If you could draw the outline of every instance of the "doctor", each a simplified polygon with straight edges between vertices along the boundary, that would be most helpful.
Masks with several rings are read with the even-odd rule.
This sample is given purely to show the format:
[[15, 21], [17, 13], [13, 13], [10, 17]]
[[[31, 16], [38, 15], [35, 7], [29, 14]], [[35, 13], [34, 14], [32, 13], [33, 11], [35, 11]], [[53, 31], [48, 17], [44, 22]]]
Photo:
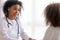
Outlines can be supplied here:
[[18, 40], [18, 35], [20, 35], [23, 40], [34, 40], [32, 38], [28, 37], [28, 36], [23, 30], [20, 23], [18, 16], [20, 12], [22, 7], [22, 3], [19, 1], [6, 1], [3, 7], [3, 11], [5, 15], [5, 17], [1, 18], [0, 21], [0, 39], [3, 40]]

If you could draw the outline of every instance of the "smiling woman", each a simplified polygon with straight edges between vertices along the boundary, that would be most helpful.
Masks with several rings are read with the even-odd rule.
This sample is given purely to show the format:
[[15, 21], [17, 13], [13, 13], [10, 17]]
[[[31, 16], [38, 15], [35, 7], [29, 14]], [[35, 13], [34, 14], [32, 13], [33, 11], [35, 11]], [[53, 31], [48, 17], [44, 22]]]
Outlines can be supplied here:
[[3, 11], [5, 16], [0, 19], [1, 23], [0, 21], [0, 39], [3, 40], [18, 40], [19, 35], [22, 39], [27, 40], [34, 40], [28, 36], [24, 31], [22, 27], [19, 19], [19, 15], [21, 11], [22, 6], [22, 2], [20, 1], [15, 1], [17, 0], [12, 1], [8, 0], [10, 1], [5, 1], [3, 8]]
[[8, 9], [8, 13], [9, 13], [7, 17], [12, 20], [12, 19], [16, 19], [15, 18], [19, 13], [21, 8], [20, 7], [17, 3], [16, 5], [12, 6], [9, 8]]

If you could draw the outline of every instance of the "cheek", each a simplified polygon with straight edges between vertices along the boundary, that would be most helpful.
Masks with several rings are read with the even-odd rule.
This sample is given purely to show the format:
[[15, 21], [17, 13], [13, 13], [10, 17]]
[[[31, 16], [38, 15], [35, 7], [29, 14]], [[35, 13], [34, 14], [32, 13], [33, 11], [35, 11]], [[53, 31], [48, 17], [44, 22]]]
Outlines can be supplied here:
[[13, 16], [15, 12], [11, 10], [9, 13], [10, 16]]
[[19, 11], [13, 10], [8, 11], [11, 13], [8, 15], [15, 16], [19, 14]]
[[11, 11], [11, 15], [14, 15], [15, 13], [15, 11]]
[[17, 11], [11, 10], [11, 13], [15, 13]]

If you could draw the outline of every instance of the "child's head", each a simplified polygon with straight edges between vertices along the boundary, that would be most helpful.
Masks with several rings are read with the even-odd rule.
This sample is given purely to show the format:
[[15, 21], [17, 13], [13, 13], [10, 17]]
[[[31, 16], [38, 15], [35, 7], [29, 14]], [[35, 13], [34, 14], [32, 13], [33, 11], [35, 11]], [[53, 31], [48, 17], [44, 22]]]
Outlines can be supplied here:
[[53, 4], [49, 4], [45, 9], [45, 14], [44, 12], [46, 19], [46, 23], [48, 26], [49, 22], [51, 26], [56, 27], [58, 26], [59, 28], [60, 24], [60, 3], [51, 3]]

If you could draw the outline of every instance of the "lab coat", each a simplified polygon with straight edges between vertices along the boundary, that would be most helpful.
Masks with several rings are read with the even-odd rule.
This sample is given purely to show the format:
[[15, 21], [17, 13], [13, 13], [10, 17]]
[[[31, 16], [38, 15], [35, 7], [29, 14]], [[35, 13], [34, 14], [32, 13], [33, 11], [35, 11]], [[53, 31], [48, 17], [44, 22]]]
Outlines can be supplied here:
[[55, 27], [52, 26], [48, 27], [48, 28], [43, 39], [44, 40], [60, 40], [60, 27]]
[[[18, 40], [17, 34], [18, 32], [18, 27], [16, 26], [18, 26], [15, 20], [11, 20], [7, 18], [8, 22], [11, 23], [12, 25], [9, 24], [9, 28], [7, 25], [8, 24], [6, 20], [6, 17], [4, 17], [0, 19], [0, 39], [3, 40]], [[29, 38], [27, 34], [26, 34], [21, 26], [21, 24], [19, 20], [18, 19], [19, 27], [19, 35], [20, 35], [22, 39], [28, 40], [28, 38]]]

